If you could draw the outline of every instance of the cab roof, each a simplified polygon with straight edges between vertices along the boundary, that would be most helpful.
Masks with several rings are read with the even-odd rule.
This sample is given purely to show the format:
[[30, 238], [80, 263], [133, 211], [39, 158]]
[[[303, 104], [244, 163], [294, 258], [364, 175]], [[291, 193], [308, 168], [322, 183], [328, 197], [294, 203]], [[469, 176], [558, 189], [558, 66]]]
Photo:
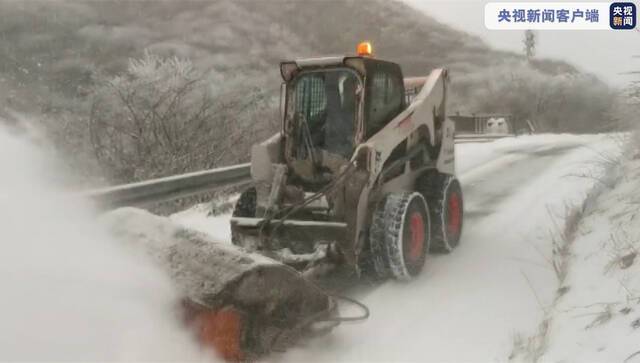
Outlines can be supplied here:
[[283, 61], [280, 65], [281, 75], [284, 81], [287, 82], [294, 78], [297, 73], [306, 69], [329, 68], [334, 67], [345, 66], [355, 70], [364, 76], [369, 67], [376, 64], [382, 64], [398, 66], [394, 63], [370, 57], [356, 56], [330, 56], [328, 57], [322, 57], [306, 58], [287, 61]]

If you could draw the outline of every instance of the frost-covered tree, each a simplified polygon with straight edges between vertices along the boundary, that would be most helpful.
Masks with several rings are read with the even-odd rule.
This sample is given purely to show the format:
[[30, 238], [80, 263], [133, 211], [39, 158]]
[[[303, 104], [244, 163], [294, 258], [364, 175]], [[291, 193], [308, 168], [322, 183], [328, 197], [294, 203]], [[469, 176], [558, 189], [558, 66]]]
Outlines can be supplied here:
[[[211, 86], [205, 77], [195, 69], [190, 61], [176, 57], [164, 58], [146, 51], [143, 58], [130, 60], [127, 70], [124, 74], [109, 78], [97, 87], [94, 94], [89, 120], [90, 134], [95, 156], [113, 182], [126, 182], [202, 169], [240, 161], [246, 157], [251, 142], [255, 140], [256, 132], [263, 130], [265, 134], [276, 119], [272, 113], [270, 103], [258, 91], [239, 93], [228, 91], [216, 93], [215, 100], [211, 95]], [[267, 118], [262, 122], [258, 122], [260, 117]]]
[[[473, 112], [485, 112], [510, 113], [519, 123], [529, 119], [539, 125], [543, 131], [575, 131], [582, 132], [605, 131], [610, 125], [610, 109], [613, 98], [613, 94], [593, 76], [578, 74], [547, 75], [526, 64], [521, 65], [507, 69], [500, 67], [487, 68], [483, 74], [478, 74], [453, 80], [452, 90], [465, 89], [465, 93], [456, 95], [456, 98], [465, 100], [465, 106]], [[481, 81], [483, 87], [473, 87]]]
[[[615, 115], [618, 123], [622, 128], [627, 129], [636, 130], [634, 134], [638, 144], [640, 144], [640, 132], [638, 131], [640, 128], [640, 71], [636, 70], [634, 71], [627, 72], [632, 78], [627, 86], [619, 95], [615, 107], [617, 111]], [[634, 58], [640, 58], [640, 56], [634, 56]]]

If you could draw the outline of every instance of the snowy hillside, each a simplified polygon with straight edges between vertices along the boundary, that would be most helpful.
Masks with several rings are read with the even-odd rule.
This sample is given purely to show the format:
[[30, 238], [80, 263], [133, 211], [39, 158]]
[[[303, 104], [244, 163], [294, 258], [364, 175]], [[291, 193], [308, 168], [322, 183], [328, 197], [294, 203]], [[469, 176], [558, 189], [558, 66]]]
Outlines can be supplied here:
[[[42, 1], [0, 1], [0, 39], [0, 115], [16, 123], [13, 113], [29, 114], [24, 123], [44, 131], [70, 170], [76, 171], [77, 185], [92, 187], [120, 184], [247, 161], [250, 145], [278, 131], [279, 64], [280, 60], [354, 53], [356, 44], [364, 40], [372, 41], [375, 57], [399, 63], [405, 76], [425, 76], [432, 68], [446, 67], [451, 73], [448, 113], [508, 113], [518, 120], [537, 119], [541, 130], [579, 132], [604, 131], [615, 122], [611, 108], [615, 95], [602, 81], [561, 60], [538, 58], [525, 59], [522, 54], [489, 48], [483, 40], [451, 27], [401, 2], [388, 0], [278, 1], [215, 0], [169, 1]], [[181, 125], [178, 132], [154, 133], [155, 128], [166, 128], [164, 124]], [[138, 115], [148, 115], [142, 129]], [[135, 144], [136, 153], [120, 146]]]

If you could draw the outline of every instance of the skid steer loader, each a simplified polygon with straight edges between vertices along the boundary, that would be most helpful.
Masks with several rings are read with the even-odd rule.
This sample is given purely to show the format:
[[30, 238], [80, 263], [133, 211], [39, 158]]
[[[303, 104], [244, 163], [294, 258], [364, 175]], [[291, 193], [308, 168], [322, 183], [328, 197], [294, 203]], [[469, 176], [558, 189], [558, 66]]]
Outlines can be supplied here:
[[404, 78], [399, 65], [372, 57], [370, 43], [358, 45], [358, 56], [314, 58], [281, 63], [282, 86], [281, 93], [282, 129], [278, 134], [252, 148], [251, 159], [252, 186], [241, 193], [231, 219], [232, 240], [234, 244], [269, 257], [294, 268], [308, 278], [316, 278], [340, 266], [347, 266], [359, 276], [365, 275], [377, 279], [387, 278], [410, 279], [422, 270], [428, 250], [448, 252], [457, 246], [462, 231], [463, 207], [461, 186], [455, 176], [454, 123], [446, 118], [445, 108], [448, 78], [446, 69], [435, 69], [426, 77]]
[[[217, 243], [206, 236], [176, 225], [170, 219], [133, 209], [115, 210], [109, 217], [115, 233], [145, 247], [169, 274], [179, 289], [185, 324], [194, 330], [201, 344], [216, 350], [221, 357], [231, 361], [251, 361], [271, 352], [285, 349], [301, 337], [326, 333], [341, 322], [367, 318], [368, 310], [356, 301], [342, 297], [346, 301], [360, 306], [365, 313], [359, 317], [340, 317], [337, 301], [341, 298], [320, 287], [320, 279], [339, 269], [357, 277], [410, 279], [420, 273], [429, 250], [450, 251], [458, 245], [462, 227], [462, 192], [454, 174], [454, 125], [445, 115], [447, 71], [436, 69], [428, 77], [404, 78], [398, 64], [372, 58], [370, 44], [362, 43], [357, 56], [305, 59], [280, 63], [283, 81], [281, 102], [282, 130], [276, 135], [252, 148], [252, 186], [240, 194], [231, 219], [232, 245]], [[149, 232], [145, 226], [156, 226]]]

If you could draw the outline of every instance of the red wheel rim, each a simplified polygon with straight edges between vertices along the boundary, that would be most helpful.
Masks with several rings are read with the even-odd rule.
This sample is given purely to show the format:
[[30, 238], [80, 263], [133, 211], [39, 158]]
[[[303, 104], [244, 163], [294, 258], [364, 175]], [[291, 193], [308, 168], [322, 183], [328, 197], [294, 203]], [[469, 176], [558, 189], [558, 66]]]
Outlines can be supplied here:
[[461, 204], [461, 199], [459, 193], [454, 192], [449, 195], [448, 205], [447, 222], [447, 234], [450, 239], [456, 239], [458, 236], [460, 230], [462, 217]]
[[425, 233], [424, 220], [422, 214], [418, 212], [414, 212], [411, 216], [410, 221], [410, 244], [408, 253], [409, 261], [410, 263], [414, 263], [420, 260], [423, 254], [424, 247]]

